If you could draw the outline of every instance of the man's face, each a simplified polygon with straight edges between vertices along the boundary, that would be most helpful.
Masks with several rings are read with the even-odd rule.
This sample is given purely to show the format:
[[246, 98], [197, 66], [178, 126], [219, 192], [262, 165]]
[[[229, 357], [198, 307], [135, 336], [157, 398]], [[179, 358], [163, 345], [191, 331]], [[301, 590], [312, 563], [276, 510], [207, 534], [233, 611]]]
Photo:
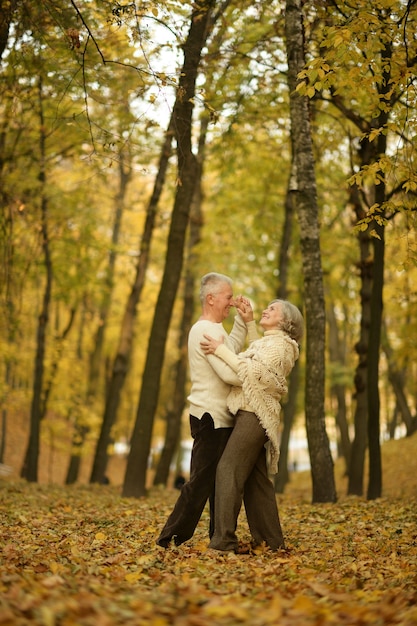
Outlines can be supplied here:
[[227, 283], [225, 283], [219, 286], [215, 294], [210, 294], [209, 298], [211, 298], [213, 316], [214, 316], [217, 322], [221, 322], [229, 316], [230, 308], [234, 306], [233, 293], [232, 287]]

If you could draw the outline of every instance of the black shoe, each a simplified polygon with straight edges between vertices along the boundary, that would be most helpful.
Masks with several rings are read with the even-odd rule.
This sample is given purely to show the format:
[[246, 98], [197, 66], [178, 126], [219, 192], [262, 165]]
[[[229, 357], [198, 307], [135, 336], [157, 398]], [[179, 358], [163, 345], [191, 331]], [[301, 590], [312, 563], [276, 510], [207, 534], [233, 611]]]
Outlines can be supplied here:
[[174, 536], [174, 542], [177, 547], [181, 545], [185, 540], [181, 538], [178, 536]]

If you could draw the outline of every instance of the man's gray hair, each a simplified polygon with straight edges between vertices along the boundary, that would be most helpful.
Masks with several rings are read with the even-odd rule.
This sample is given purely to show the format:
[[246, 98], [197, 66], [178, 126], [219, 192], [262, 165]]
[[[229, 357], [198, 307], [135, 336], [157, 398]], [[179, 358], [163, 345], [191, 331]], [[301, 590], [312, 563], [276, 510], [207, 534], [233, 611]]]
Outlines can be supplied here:
[[214, 272], [211, 272], [204, 275], [201, 280], [200, 289], [200, 301], [202, 305], [203, 305], [208, 294], [214, 294], [218, 293], [220, 287], [226, 283], [231, 286], [233, 285], [232, 279], [226, 275]]

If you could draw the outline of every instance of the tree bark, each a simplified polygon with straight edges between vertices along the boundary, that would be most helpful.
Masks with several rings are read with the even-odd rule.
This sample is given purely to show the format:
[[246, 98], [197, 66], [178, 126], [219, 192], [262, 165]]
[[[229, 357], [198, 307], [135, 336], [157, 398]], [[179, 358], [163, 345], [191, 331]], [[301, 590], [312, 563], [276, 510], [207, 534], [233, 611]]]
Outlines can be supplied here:
[[374, 227], [377, 237], [373, 238], [374, 259], [373, 266], [373, 277], [371, 301], [371, 325], [369, 337], [368, 368], [368, 435], [369, 457], [369, 477], [367, 495], [367, 499], [375, 499], [382, 496], [382, 466], [380, 446], [380, 406], [379, 383], [379, 363], [381, 330], [383, 301], [382, 297], [384, 277], [384, 225], [375, 222]]
[[[100, 374], [103, 348], [113, 288], [116, 259], [116, 247], [119, 241], [119, 236], [127, 191], [132, 177], [131, 156], [129, 152], [121, 151], [119, 155], [119, 182], [118, 191], [115, 201], [115, 207], [111, 246], [108, 259], [105, 287], [99, 313], [99, 320], [93, 350], [90, 357], [87, 389], [86, 394], [86, 406], [91, 406], [97, 393]], [[95, 479], [90, 482], [103, 482], [108, 460], [107, 449], [110, 442], [110, 433], [115, 417], [110, 425], [110, 431], [104, 417], [96, 448], [93, 464], [93, 474]], [[80, 454], [89, 429], [86, 425], [77, 420], [74, 427], [73, 446], [73, 452], [70, 461], [66, 483], [70, 484], [77, 480], [80, 463]]]
[[[350, 463], [351, 447], [347, 418], [346, 397], [346, 385], [336, 381], [332, 384], [331, 393], [334, 397], [336, 401], [335, 421], [339, 432], [340, 451], [345, 460], [347, 474]], [[345, 366], [345, 346], [343, 341], [341, 341], [335, 314], [333, 302], [330, 302], [327, 311], [329, 343], [329, 359], [331, 363], [342, 368]]]
[[325, 362], [324, 358], [325, 346], [325, 309], [320, 247], [316, 184], [308, 99], [296, 93], [297, 75], [305, 65], [303, 17], [300, 0], [287, 0], [286, 5], [285, 26], [288, 68], [288, 82], [290, 93], [291, 136], [293, 159], [293, 176], [291, 182], [291, 188], [295, 198], [300, 229], [300, 242], [302, 255], [307, 336], [306, 341], [306, 388], [305, 393], [306, 425], [311, 467], [313, 492], [312, 496], [313, 502], [336, 502], [336, 494], [333, 463], [325, 425], [324, 402]]
[[299, 360], [295, 364], [290, 374], [288, 395], [286, 401], [282, 406], [283, 416], [283, 427], [280, 446], [280, 454], [278, 464], [278, 472], [275, 478], [275, 491], [278, 493], [284, 493], [285, 487], [290, 480], [290, 474], [288, 464], [290, 435], [293, 424], [297, 406], [296, 400], [300, 384], [300, 365]]
[[18, 0], [0, 0], [0, 60], [7, 45], [9, 33], [10, 25], [12, 21], [14, 13], [18, 5]]
[[[367, 430], [368, 414], [368, 387], [367, 372], [369, 337], [369, 331], [371, 323], [371, 315], [370, 306], [372, 283], [372, 264], [370, 235], [368, 230], [358, 232], [359, 256], [358, 264], [360, 280], [360, 307], [361, 313], [359, 339], [355, 346], [358, 359], [354, 379], [355, 392], [354, 397], [356, 402], [354, 416], [354, 436], [351, 449], [351, 455], [348, 476], [348, 494], [362, 496], [364, 488], [364, 468], [366, 451], [368, 446]], [[366, 214], [358, 187], [355, 185], [350, 188], [350, 202], [354, 209], [356, 221], [360, 221]]]
[[110, 440], [111, 429], [116, 419], [121, 394], [127, 374], [132, 347], [135, 320], [137, 313], [137, 309], [144, 283], [150, 255], [151, 241], [155, 223], [157, 208], [165, 179], [172, 148], [173, 132], [173, 117], [169, 123], [161, 153], [158, 170], [151, 199], [148, 206], [144, 230], [141, 241], [135, 278], [127, 303], [122, 322], [118, 347], [107, 389], [105, 406], [101, 431], [97, 445], [90, 479], [90, 483], [101, 483], [104, 479], [108, 461], [108, 455], [107, 451]]
[[[373, 265], [373, 275], [371, 301], [371, 324], [369, 340], [368, 371], [368, 399], [369, 477], [367, 495], [369, 500], [381, 497], [382, 493], [382, 465], [380, 445], [380, 406], [379, 383], [379, 365], [381, 341], [383, 302], [385, 249], [385, 213], [384, 204], [386, 200], [386, 190], [385, 175], [382, 168], [378, 172], [379, 176], [374, 185], [375, 201], [378, 207], [376, 217], [369, 226], [373, 231], [374, 235], [372, 239], [374, 260]], [[390, 42], [386, 42], [381, 55], [383, 71], [382, 76], [377, 85], [380, 101], [388, 101], [391, 88], [391, 64], [392, 50]], [[387, 153], [387, 138], [385, 132], [378, 135], [376, 152], [378, 160]], [[377, 119], [378, 128], [386, 128], [389, 120], [389, 110], [383, 107]]]
[[[283, 426], [280, 445], [280, 453], [278, 465], [278, 472], [275, 477], [274, 484], [277, 493], [284, 493], [285, 486], [289, 481], [289, 474], [288, 463], [290, 435], [294, 419], [296, 408], [296, 401], [299, 385], [299, 361], [297, 361], [289, 377], [289, 388], [288, 395], [285, 402], [282, 406], [282, 420]], [[278, 273], [280, 281], [275, 297], [282, 299], [287, 299], [288, 295], [288, 273], [290, 262], [289, 250], [291, 245], [295, 210], [294, 196], [288, 188], [285, 203], [285, 214], [280, 245], [278, 267]]]
[[204, 161], [204, 155], [209, 119], [208, 115], [204, 115], [202, 120], [200, 133], [198, 153], [198, 177], [190, 217], [190, 224], [184, 285], [184, 301], [179, 343], [179, 357], [175, 367], [175, 384], [172, 409], [167, 416], [167, 427], [164, 445], [154, 480], [155, 485], [162, 484], [167, 485], [171, 463], [181, 439], [181, 427], [182, 415], [185, 404], [185, 391], [188, 363], [188, 335], [191, 327], [195, 307], [194, 303], [195, 283], [194, 275], [195, 247], [199, 242], [201, 237], [202, 217], [201, 205], [202, 201], [202, 191], [201, 184]]
[[49, 242], [48, 223], [48, 200], [46, 194], [46, 134], [43, 107], [43, 96], [42, 79], [39, 78], [38, 94], [39, 98], [39, 115], [40, 167], [39, 174], [41, 205], [41, 230], [42, 246], [46, 276], [41, 309], [38, 320], [33, 389], [30, 417], [30, 431], [29, 440], [25, 462], [21, 475], [30, 482], [38, 482], [38, 465], [40, 445], [40, 426], [42, 417], [43, 395], [43, 383], [45, 371], [46, 332], [48, 323], [52, 289], [53, 273]]
[[[395, 415], [400, 416], [406, 427], [406, 433], [407, 437], [412, 435], [417, 429], [417, 418], [412, 413], [407, 401], [407, 397], [405, 392], [406, 368], [400, 370], [397, 366], [393, 357], [393, 350], [389, 342], [385, 326], [383, 323], [381, 344], [387, 360], [388, 368], [388, 377], [394, 392], [396, 399]], [[399, 419], [394, 419], [392, 424], [390, 424], [390, 435], [393, 439], [395, 432], [395, 428]]]
[[184, 59], [173, 113], [175, 134], [177, 142], [178, 184], [172, 215], [163, 278], [155, 310], [142, 382], [141, 391], [128, 459], [122, 495], [129, 497], [140, 497], [146, 494], [146, 485], [147, 463], [150, 449], [153, 425], [157, 403], [167, 335], [175, 299], [182, 270], [185, 236], [198, 173], [197, 159], [192, 151], [192, 116], [197, 74], [203, 48], [207, 38], [210, 15], [215, 5], [215, 0], [202, 0], [193, 5], [190, 28], [184, 47]]

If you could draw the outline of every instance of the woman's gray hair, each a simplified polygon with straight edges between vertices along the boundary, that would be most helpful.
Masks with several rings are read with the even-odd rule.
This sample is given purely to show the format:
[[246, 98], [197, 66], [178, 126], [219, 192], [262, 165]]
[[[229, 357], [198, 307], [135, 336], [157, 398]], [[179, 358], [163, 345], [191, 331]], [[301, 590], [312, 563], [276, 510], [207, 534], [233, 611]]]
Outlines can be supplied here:
[[214, 294], [218, 293], [220, 287], [226, 283], [231, 286], [233, 286], [233, 282], [231, 278], [223, 274], [212, 272], [203, 276], [201, 280], [200, 289], [200, 300], [202, 305], [204, 305], [205, 300], [208, 294]]
[[281, 325], [281, 329], [285, 332], [298, 343], [300, 343], [304, 333], [304, 320], [300, 311], [297, 307], [287, 300], [276, 299], [268, 304], [280, 303], [283, 319]]

